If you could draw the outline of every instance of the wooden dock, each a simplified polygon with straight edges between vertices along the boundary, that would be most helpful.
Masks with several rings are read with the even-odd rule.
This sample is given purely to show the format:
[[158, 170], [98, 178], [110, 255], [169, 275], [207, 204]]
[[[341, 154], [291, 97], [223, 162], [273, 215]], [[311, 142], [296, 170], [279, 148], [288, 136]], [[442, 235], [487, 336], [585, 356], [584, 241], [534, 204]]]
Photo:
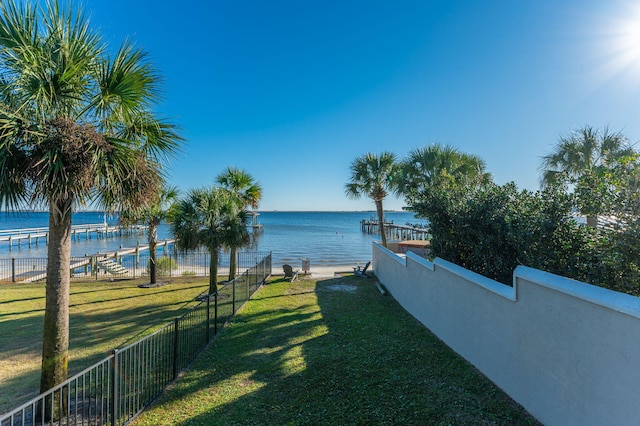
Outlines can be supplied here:
[[[84, 240], [90, 240], [93, 236], [96, 238], [105, 238], [118, 237], [128, 234], [145, 234], [147, 226], [143, 225], [125, 226], [111, 226], [104, 223], [94, 224], [72, 225], [71, 236], [72, 241], [80, 241], [84, 235]], [[39, 228], [25, 228], [9, 230], [0, 230], [0, 242], [8, 242], [11, 251], [15, 241], [19, 248], [24, 241], [30, 248], [34, 243], [36, 248], [41, 240], [47, 245], [49, 232], [48, 227], [41, 227]]]
[[[429, 240], [430, 236], [427, 228], [408, 224], [404, 225], [395, 224], [391, 221], [389, 222], [385, 221], [384, 224], [385, 231], [387, 238], [395, 238], [403, 240]], [[371, 219], [361, 221], [361, 228], [362, 232], [370, 234], [379, 234], [379, 221], [373, 218]]]

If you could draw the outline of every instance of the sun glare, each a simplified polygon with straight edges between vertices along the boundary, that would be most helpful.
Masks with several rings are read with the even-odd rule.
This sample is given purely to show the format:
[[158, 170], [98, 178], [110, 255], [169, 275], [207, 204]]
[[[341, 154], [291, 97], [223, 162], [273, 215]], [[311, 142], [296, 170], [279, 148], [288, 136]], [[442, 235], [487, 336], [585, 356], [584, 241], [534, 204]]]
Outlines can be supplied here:
[[635, 71], [640, 70], [640, 7], [636, 7], [631, 16], [626, 16], [621, 19], [614, 30], [612, 39], [611, 52], [621, 70], [631, 68]]
[[601, 79], [621, 79], [628, 84], [640, 85], [640, 4], [635, 2], [623, 4], [618, 2], [611, 2], [610, 7], [610, 14], [605, 13], [597, 19], [598, 23], [596, 33], [597, 39], [596, 44], [598, 52], [595, 59], [599, 62], [596, 67]]

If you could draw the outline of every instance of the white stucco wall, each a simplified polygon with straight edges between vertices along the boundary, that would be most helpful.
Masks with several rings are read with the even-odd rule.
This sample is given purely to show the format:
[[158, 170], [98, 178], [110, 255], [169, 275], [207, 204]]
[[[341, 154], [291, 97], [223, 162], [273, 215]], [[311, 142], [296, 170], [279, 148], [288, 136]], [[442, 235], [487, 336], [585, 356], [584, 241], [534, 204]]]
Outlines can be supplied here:
[[545, 425], [640, 425], [640, 298], [612, 291], [522, 266], [515, 269], [513, 287], [506, 286], [441, 259], [430, 262], [409, 252], [405, 260], [374, 242], [372, 265], [377, 278], [400, 304], [454, 350], [470, 362]]

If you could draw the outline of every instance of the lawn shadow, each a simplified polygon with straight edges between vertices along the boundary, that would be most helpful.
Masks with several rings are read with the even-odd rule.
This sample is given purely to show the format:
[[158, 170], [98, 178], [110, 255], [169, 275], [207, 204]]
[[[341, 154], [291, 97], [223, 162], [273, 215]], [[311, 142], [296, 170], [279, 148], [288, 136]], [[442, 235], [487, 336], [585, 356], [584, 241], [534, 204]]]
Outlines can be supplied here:
[[[69, 348], [70, 352], [69, 377], [110, 355], [114, 349], [120, 348], [170, 323], [174, 318], [179, 316], [194, 303], [194, 298], [203, 285], [189, 284], [178, 288], [147, 292], [141, 288], [139, 295], [124, 294], [120, 297], [113, 297], [95, 301], [71, 304], [69, 317], [70, 335]], [[0, 404], [0, 413], [10, 409], [38, 395], [41, 363], [42, 339], [44, 308], [44, 299], [42, 301], [43, 308], [22, 312], [22, 316], [3, 322], [0, 326], [0, 345], [4, 362], [17, 363], [21, 368], [2, 378]], [[178, 289], [185, 292], [183, 297], [177, 298], [171, 302], [154, 301], [161, 295]], [[72, 287], [72, 297], [79, 294], [98, 293], [89, 291], [74, 292]], [[117, 294], [121, 288], [112, 288]], [[105, 310], [104, 305], [109, 303], [109, 308]]]
[[260, 290], [253, 301], [235, 318], [208, 349], [153, 407], [134, 424], [153, 424], [161, 419], [174, 424], [421, 424], [430, 423], [471, 424], [536, 424], [535, 420], [477, 371], [403, 310], [392, 297], [381, 295], [375, 285], [376, 279], [362, 280], [351, 275], [311, 282], [275, 282]]

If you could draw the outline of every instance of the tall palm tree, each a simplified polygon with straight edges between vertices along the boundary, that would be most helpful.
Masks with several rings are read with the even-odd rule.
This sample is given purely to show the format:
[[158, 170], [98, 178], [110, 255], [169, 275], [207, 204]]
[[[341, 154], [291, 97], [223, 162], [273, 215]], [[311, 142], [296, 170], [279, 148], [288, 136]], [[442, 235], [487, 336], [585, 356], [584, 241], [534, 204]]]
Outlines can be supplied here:
[[114, 55], [110, 56], [98, 33], [93, 32], [80, 8], [74, 11], [70, 5], [62, 6], [56, 1], [17, 4], [15, 0], [5, 0], [0, 5], [0, 202], [9, 208], [49, 207], [49, 237], [42, 361], [41, 390], [45, 391], [67, 378], [69, 327], [70, 238], [72, 210], [92, 202], [110, 211], [133, 205], [145, 205], [156, 191], [163, 161], [178, 148], [178, 138], [173, 125], [162, 121], [149, 112], [158, 99], [157, 75], [143, 52], [129, 43], [124, 43]]
[[[543, 173], [542, 185], [547, 186], [558, 183], [571, 183], [583, 176], [596, 176], [598, 168], [612, 167], [617, 161], [634, 153], [633, 149], [629, 146], [625, 137], [620, 133], [610, 133], [606, 127], [602, 132], [590, 126], [585, 127], [573, 132], [568, 137], [561, 137], [551, 154], [543, 157], [541, 167]], [[597, 212], [588, 212], [587, 217], [587, 225], [593, 228], [597, 227]]]
[[398, 172], [394, 178], [394, 191], [400, 195], [404, 195], [409, 205], [419, 203], [422, 197], [433, 187], [442, 182], [457, 184], [466, 184], [481, 185], [491, 182], [492, 178], [490, 174], [486, 172], [486, 164], [479, 156], [462, 152], [454, 147], [447, 145], [432, 144], [428, 146], [415, 149], [401, 162]]
[[[251, 207], [254, 212], [257, 207], [262, 196], [262, 189], [259, 183], [255, 182], [254, 178], [246, 171], [229, 166], [225, 171], [218, 175], [217, 182], [224, 188], [230, 191], [241, 200], [242, 207], [245, 208]], [[237, 249], [250, 242], [245, 223], [244, 227], [235, 227], [236, 233], [230, 233], [226, 244], [230, 251], [230, 263], [229, 280], [233, 280], [237, 269], [236, 262], [236, 257]]]
[[149, 266], [150, 284], [155, 284], [157, 280], [156, 254], [158, 239], [158, 229], [161, 222], [167, 218], [169, 209], [173, 203], [177, 200], [178, 195], [178, 191], [176, 187], [167, 185], [163, 183], [159, 190], [151, 200], [149, 204], [144, 206], [138, 206], [133, 210], [122, 212], [121, 221], [126, 224], [144, 223], [148, 226], [147, 231], [147, 237], [149, 248]]
[[383, 246], [387, 248], [386, 234], [384, 224], [384, 218], [383, 201], [392, 189], [392, 180], [397, 168], [396, 158], [394, 154], [390, 152], [383, 152], [379, 155], [367, 153], [354, 159], [351, 165], [351, 176], [350, 180], [345, 187], [345, 192], [348, 198], [357, 199], [364, 195], [372, 199], [376, 207], [379, 224], [380, 233]]
[[217, 271], [219, 251], [228, 239], [228, 235], [239, 223], [243, 223], [246, 231], [246, 214], [239, 201], [231, 192], [219, 187], [211, 187], [191, 190], [187, 197], [178, 201], [172, 211], [169, 219], [177, 247], [183, 251], [193, 250], [199, 247], [206, 247], [210, 254], [210, 277], [209, 294], [214, 293], [217, 289]]

